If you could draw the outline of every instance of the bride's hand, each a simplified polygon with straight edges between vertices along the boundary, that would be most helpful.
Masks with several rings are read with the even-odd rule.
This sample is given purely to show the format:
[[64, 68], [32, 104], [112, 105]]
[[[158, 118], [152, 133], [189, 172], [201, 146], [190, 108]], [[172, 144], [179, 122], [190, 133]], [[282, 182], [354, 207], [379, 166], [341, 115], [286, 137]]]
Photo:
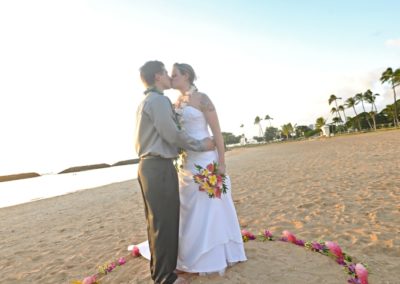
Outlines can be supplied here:
[[218, 173], [221, 174], [226, 174], [226, 165], [224, 164], [219, 164], [218, 167]]

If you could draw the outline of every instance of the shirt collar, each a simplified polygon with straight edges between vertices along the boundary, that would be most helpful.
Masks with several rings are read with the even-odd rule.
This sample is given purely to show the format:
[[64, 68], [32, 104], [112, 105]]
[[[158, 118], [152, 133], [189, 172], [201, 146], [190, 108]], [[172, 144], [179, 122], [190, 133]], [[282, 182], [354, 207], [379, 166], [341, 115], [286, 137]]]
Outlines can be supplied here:
[[164, 93], [156, 88], [156, 87], [153, 86], [148, 88], [144, 91], [145, 96], [146, 95], [151, 92], [154, 92], [160, 95], [164, 95]]

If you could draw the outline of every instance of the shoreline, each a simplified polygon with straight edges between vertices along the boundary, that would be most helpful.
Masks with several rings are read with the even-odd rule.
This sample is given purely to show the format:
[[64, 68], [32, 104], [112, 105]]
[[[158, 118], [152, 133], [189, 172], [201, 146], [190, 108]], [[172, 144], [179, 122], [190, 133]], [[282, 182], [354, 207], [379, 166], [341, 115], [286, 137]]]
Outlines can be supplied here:
[[[76, 173], [84, 171], [94, 170], [103, 168], [107, 168], [127, 165], [131, 165], [138, 164], [139, 160], [138, 158], [136, 159], [132, 159], [120, 161], [113, 164], [106, 164], [106, 163], [86, 165], [80, 166], [76, 166], [70, 167], [57, 173], [53, 174], [54, 175], [64, 174], [69, 173]], [[5, 182], [17, 180], [30, 178], [43, 176], [49, 174], [40, 174], [36, 172], [30, 172], [28, 173], [20, 173], [0, 176], [0, 182]]]
[[0, 209], [35, 201], [64, 195], [78, 191], [100, 187], [123, 181], [133, 180], [137, 178], [137, 164], [130, 164], [126, 165], [120, 165], [116, 167], [110, 167], [62, 174], [44, 175], [35, 178], [18, 180], [0, 183]]

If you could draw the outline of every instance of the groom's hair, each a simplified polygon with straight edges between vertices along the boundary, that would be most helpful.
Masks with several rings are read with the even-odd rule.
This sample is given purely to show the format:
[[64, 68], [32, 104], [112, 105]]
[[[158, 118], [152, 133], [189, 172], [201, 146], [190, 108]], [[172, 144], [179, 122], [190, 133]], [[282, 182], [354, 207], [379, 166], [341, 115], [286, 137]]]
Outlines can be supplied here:
[[155, 75], [163, 72], [165, 68], [163, 63], [155, 60], [156, 61], [149, 61], [144, 64], [140, 69], [140, 73], [141, 79], [145, 86], [148, 87], [154, 85], [155, 81]]

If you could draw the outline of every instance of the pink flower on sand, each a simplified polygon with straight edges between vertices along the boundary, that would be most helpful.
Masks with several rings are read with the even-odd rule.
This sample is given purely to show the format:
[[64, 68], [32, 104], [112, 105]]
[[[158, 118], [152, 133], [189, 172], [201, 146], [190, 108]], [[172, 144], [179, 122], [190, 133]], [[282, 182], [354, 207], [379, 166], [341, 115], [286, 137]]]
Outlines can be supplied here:
[[122, 257], [118, 259], [118, 265], [124, 265], [126, 263], [126, 259], [123, 257]]
[[253, 234], [250, 232], [244, 229], [241, 231], [242, 235], [242, 236], [246, 237], [250, 240], [254, 240], [255, 238], [254, 234]]
[[117, 265], [113, 262], [109, 264], [108, 263], [107, 270], [109, 272], [111, 272], [116, 266]]
[[343, 259], [343, 255], [342, 251], [340, 247], [337, 243], [329, 241], [326, 241], [325, 244], [332, 254], [334, 254], [337, 258], [342, 259]]
[[264, 230], [264, 236], [267, 238], [272, 238], [273, 235], [272, 234], [269, 230]]
[[141, 255], [138, 247], [136, 246], [134, 246], [132, 252], [132, 256], [133, 256], [137, 257]]
[[363, 264], [357, 263], [355, 267], [356, 274], [361, 283], [362, 284], [368, 284], [368, 273], [367, 269], [362, 265]]
[[297, 240], [294, 234], [289, 231], [285, 230], [282, 233], [285, 238], [286, 238], [288, 242], [290, 242], [294, 244], [298, 244], [296, 242]]
[[91, 275], [93, 276], [89, 276], [83, 279], [82, 284], [92, 284], [96, 282], [96, 275]]
[[318, 242], [313, 241], [311, 245], [312, 245], [312, 249], [316, 250], [317, 251], [322, 251], [324, 249], [324, 245]]

